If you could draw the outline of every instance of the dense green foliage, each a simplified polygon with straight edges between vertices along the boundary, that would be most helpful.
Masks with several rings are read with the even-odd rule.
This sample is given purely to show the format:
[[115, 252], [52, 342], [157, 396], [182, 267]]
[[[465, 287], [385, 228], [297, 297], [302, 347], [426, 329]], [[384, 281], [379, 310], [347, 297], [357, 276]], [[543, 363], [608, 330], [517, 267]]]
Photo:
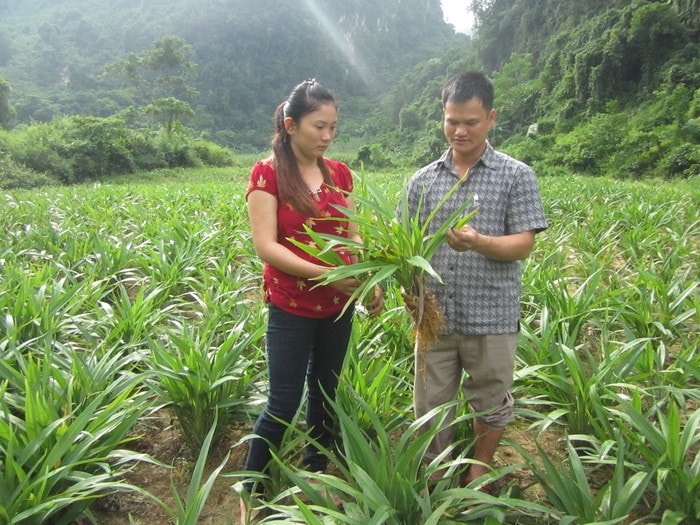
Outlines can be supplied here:
[[[503, 489], [498, 499], [455, 484], [470, 458], [469, 414], [460, 414], [456, 435], [462, 439], [446, 479], [430, 494], [425, 487], [434, 464], [422, 469], [419, 459], [427, 438], [418, 436], [412, 413], [413, 360], [410, 321], [396, 286], [387, 281], [386, 310], [378, 319], [359, 313], [337, 401], [339, 416], [338, 475], [314, 475], [346, 501], [343, 514], [316, 493], [296, 466], [306, 433], [295, 425], [278, 454], [285, 466], [271, 469], [269, 482], [278, 497], [268, 504], [289, 524], [292, 515], [303, 523], [439, 523], [517, 523], [522, 525], [576, 523], [696, 523], [700, 516], [700, 412], [698, 408], [700, 379], [698, 278], [700, 193], [682, 181], [647, 183], [575, 176], [541, 178], [541, 191], [551, 228], [539, 234], [535, 249], [524, 265], [522, 334], [514, 386], [518, 419], [505, 443], [521, 447], [523, 462], [513, 456], [477, 483], [493, 480]], [[0, 352], [0, 524], [73, 523], [95, 496], [150, 488], [128, 486], [120, 476], [141, 461], [149, 461], [126, 436], [140, 434], [156, 407], [166, 403], [177, 422], [174, 429], [205, 456], [213, 435], [231, 434], [230, 419], [251, 423], [264, 395], [264, 308], [260, 291], [261, 264], [254, 251], [243, 198], [248, 171], [242, 158], [240, 168], [170, 170], [113, 177], [104, 183], [3, 192], [0, 202]], [[201, 468], [173, 470], [192, 482], [158, 522], [195, 523], [213, 478], [226, 474], [232, 484], [243, 476], [241, 462], [222, 465], [205, 480]], [[387, 196], [397, 196], [406, 179], [397, 172], [367, 172]], [[169, 449], [169, 466], [187, 462]], [[141, 512], [144, 495], [134, 495]], [[311, 501], [298, 502], [300, 489]]]
[[[504, 0], [471, 2], [479, 25], [471, 47], [451, 50], [439, 57], [419, 65], [398, 84], [387, 108], [398, 131], [387, 131], [379, 148], [368, 148], [364, 153], [378, 152], [378, 165], [385, 164], [388, 150], [398, 164], [407, 158], [422, 162], [435, 157], [445, 145], [441, 137], [439, 87], [455, 70], [481, 68], [492, 74], [496, 90], [497, 123], [490, 140], [534, 166], [540, 174], [576, 173], [609, 175], [626, 178], [661, 177], [691, 177], [700, 174], [700, 42], [700, 2], [670, 2], [649, 0], [599, 1]], [[537, 132], [527, 132], [536, 123]]]
[[12, 131], [0, 131], [0, 188], [31, 187], [48, 183], [72, 183], [98, 179], [107, 175], [130, 173], [136, 170], [182, 167], [192, 167], [204, 165], [221, 166], [229, 165], [234, 161], [230, 150], [207, 141], [170, 133], [151, 133], [128, 128], [123, 119], [116, 117], [100, 118], [96, 117], [68, 116], [54, 119], [50, 122], [20, 126]]
[[[635, 178], [651, 174], [673, 177], [686, 177], [700, 173], [700, 152], [689, 147], [698, 143], [697, 128], [700, 115], [700, 31], [700, 3], [687, 2], [685, 11], [679, 2], [626, 1], [602, 2], [555, 2], [541, 0], [529, 4], [527, 10], [513, 2], [501, 2], [512, 6], [499, 12], [492, 9], [482, 13], [481, 23], [486, 36], [478, 41], [481, 56], [490, 56], [490, 64], [503, 75], [507, 67], [524, 58], [531, 62], [531, 69], [517, 68], [524, 73], [518, 87], [524, 93], [510, 101], [501, 99], [501, 127], [504, 120], [509, 127], [502, 135], [509, 138], [518, 130], [520, 143], [529, 123], [541, 121], [544, 127], [535, 145], [523, 145], [531, 162], [542, 159], [547, 166], [560, 166], [577, 172], [614, 174]], [[497, 56], [506, 33], [515, 35], [517, 56]], [[524, 113], [520, 106], [525, 100], [532, 108]], [[687, 16], [692, 9], [696, 16]], [[507, 78], [518, 78], [510, 73]]]
[[[212, 0], [203, 5], [192, 0], [158, 1], [122, 0], [108, 4], [94, 0], [63, 0], [57, 4], [29, 0], [0, 5], [0, 127], [20, 126], [20, 133], [29, 133], [25, 126], [71, 115], [122, 119], [129, 129], [155, 131], [186, 144], [199, 136], [239, 152], [260, 152], [268, 147], [272, 111], [296, 82], [314, 76], [337, 92], [342, 113], [336, 142], [356, 167], [416, 166], [434, 158], [446, 147], [441, 130], [440, 87], [451, 74], [462, 69], [483, 69], [491, 75], [496, 86], [498, 119], [491, 142], [534, 166], [543, 175], [576, 173], [638, 179], [647, 177], [688, 178], [700, 174], [700, 3], [696, 0], [532, 0], [464, 0], [477, 17], [473, 38], [455, 34], [444, 21], [438, 0], [392, 0], [388, 2], [317, 0], [298, 2]], [[0, 154], [20, 170], [4, 176], [6, 181], [23, 179], [24, 169], [35, 169], [3, 145], [0, 139]], [[120, 137], [97, 163], [91, 176], [99, 176], [125, 144]], [[81, 180], [81, 176], [58, 174], [59, 180]], [[120, 159], [113, 171], [124, 168]]]
[[457, 40], [450, 27], [443, 20], [439, 0], [395, 0], [380, 2], [333, 0], [309, 0], [302, 2], [281, 2], [274, 0], [212, 0], [203, 4], [198, 0], [120, 0], [108, 3], [98, 0], [63, 0], [49, 3], [38, 0], [0, 3], [0, 42], [7, 42], [8, 58], [0, 63], [0, 73], [13, 85], [13, 103], [20, 123], [31, 119], [43, 121], [63, 112], [107, 116], [133, 103], [142, 93], [131, 83], [118, 83], [113, 76], [105, 75], [105, 67], [117, 61], [142, 58], [157, 40], [174, 34], [192, 47], [191, 61], [198, 66], [192, 85], [200, 95], [183, 98], [195, 107], [195, 128], [213, 134], [218, 142], [232, 147], [262, 149], [269, 141], [271, 112], [293, 85], [313, 76], [342, 95], [348, 106], [354, 104], [348, 99], [381, 92], [415, 64], [439, 53], [441, 48]]

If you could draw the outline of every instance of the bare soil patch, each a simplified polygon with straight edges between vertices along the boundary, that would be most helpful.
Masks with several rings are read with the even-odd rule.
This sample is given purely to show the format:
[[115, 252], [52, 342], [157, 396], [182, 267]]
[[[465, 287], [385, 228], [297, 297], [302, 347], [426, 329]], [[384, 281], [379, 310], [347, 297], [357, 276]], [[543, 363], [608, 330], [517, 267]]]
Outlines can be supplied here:
[[[128, 483], [143, 488], [174, 509], [173, 484], [184, 500], [198, 453], [190, 450], [183, 439], [177, 422], [168, 410], [161, 410], [136, 429], [134, 433], [140, 436], [130, 445], [132, 450], [148, 454], [167, 466], [161, 466], [146, 462], [139, 463], [125, 478]], [[163, 525], [172, 523], [160, 506], [150, 498], [137, 492], [124, 492], [107, 496], [95, 502], [91, 509], [99, 525], [130, 525], [130, 517], [136, 525]], [[237, 480], [220, 475], [214, 485], [199, 523], [203, 525], [238, 525], [238, 498], [231, 487]], [[245, 445], [234, 445], [250, 431], [250, 427], [231, 427], [219, 442], [212, 445], [203, 477], [203, 481], [229, 456], [222, 474], [243, 470], [247, 449]]]
[[[196, 459], [196, 453], [190, 451], [183, 439], [177, 422], [168, 410], [161, 410], [146, 421], [139, 424], [133, 433], [139, 437], [131, 443], [130, 449], [150, 455], [167, 466], [161, 466], [146, 462], [139, 463], [125, 478], [128, 483], [143, 488], [173, 508], [172, 484], [176, 486], [184, 499]], [[158, 504], [143, 494], [136, 492], [123, 492], [106, 496], [95, 502], [91, 509], [99, 525], [131, 525], [130, 517], [136, 525], [164, 525], [172, 523]], [[239, 498], [231, 488], [237, 479], [220, 475], [211, 492], [199, 523], [203, 525], [237, 525], [241, 523], [238, 514]], [[249, 426], [239, 425], [232, 428], [211, 448], [203, 480], [229, 456], [222, 474], [243, 470], [248, 446], [236, 444], [251, 430]], [[507, 475], [501, 483], [520, 491], [528, 500], [543, 502], [544, 496], [530, 471], [523, 467]], [[513, 424], [507, 430], [506, 437], [518, 443], [531, 454], [537, 454], [534, 433], [523, 424]], [[565, 449], [561, 434], [551, 431], [537, 440], [552, 457], [562, 457]], [[522, 463], [523, 459], [513, 447], [504, 445], [498, 449], [495, 459], [495, 466], [500, 467]]]

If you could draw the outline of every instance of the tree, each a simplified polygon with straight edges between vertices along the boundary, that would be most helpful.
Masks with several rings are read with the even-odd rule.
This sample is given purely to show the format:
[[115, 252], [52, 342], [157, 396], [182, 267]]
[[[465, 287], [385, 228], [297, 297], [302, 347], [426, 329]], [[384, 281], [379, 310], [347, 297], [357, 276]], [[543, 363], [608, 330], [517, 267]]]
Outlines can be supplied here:
[[151, 116], [153, 120], [159, 123], [163, 128], [167, 136], [171, 135], [176, 126], [182, 119], [194, 117], [194, 112], [188, 103], [177, 99], [173, 97], [168, 97], [154, 100], [153, 103], [144, 108], [145, 113]]
[[198, 94], [196, 89], [187, 83], [196, 76], [197, 65], [190, 60], [194, 52], [192, 47], [179, 37], [173, 36], [167, 36], [155, 42], [154, 47], [144, 56], [144, 63], [153, 76], [157, 94], [161, 96], [180, 96], [184, 98], [193, 98]]
[[190, 60], [194, 53], [192, 47], [179, 37], [170, 35], [155, 41], [152, 48], [140, 55], [129, 53], [125, 59], [105, 66], [106, 75], [120, 77], [126, 80], [136, 89], [141, 99], [149, 102], [159, 98], [173, 97], [180, 99], [191, 99], [197, 96], [198, 92], [190, 83], [196, 75], [197, 65]]
[[654, 3], [642, 6], [633, 12], [630, 25], [630, 43], [633, 47], [634, 53], [638, 56], [642, 66], [642, 86], [649, 88], [655, 84], [654, 76], [662, 67], [674, 51], [684, 46], [686, 39], [686, 34], [676, 12], [667, 4], [658, 4]]
[[9, 103], [10, 89], [10, 84], [0, 76], [0, 127], [7, 129], [10, 127], [10, 123], [14, 116], [14, 113]]
[[696, 32], [700, 30], [700, 0], [672, 0], [672, 4], [678, 13], [679, 14], [679, 18], [693, 28]]
[[501, 70], [493, 75], [493, 82], [496, 94], [495, 106], [499, 114], [494, 132], [501, 136], [509, 136], [527, 127], [535, 121], [534, 111], [544, 83], [537, 77], [532, 54], [520, 55], [513, 53], [509, 62], [504, 65]]
[[4, 33], [0, 33], [0, 67], [5, 66], [9, 63], [12, 58], [13, 53], [12, 48], [11, 42]]

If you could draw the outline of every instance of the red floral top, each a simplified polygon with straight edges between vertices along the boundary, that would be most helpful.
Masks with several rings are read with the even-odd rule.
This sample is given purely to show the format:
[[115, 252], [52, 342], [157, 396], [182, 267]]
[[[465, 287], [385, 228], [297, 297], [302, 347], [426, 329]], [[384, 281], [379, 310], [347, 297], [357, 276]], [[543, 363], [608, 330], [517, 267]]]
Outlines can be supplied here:
[[[339, 292], [331, 286], [316, 286], [319, 282], [291, 275], [281, 271], [265, 262], [263, 276], [265, 299], [283, 310], [303, 317], [320, 318], [338, 314], [347, 302], [348, 296]], [[312, 243], [310, 236], [306, 234], [303, 225], [306, 224], [316, 232], [343, 236], [347, 236], [347, 222], [343, 220], [318, 220], [300, 214], [287, 203], [278, 201], [277, 221], [278, 229], [278, 242], [303, 259], [323, 264], [290, 242], [288, 238], [307, 243]], [[271, 158], [256, 162], [251, 171], [246, 197], [253, 191], [265, 191], [277, 197], [277, 178]], [[323, 184], [317, 198], [319, 211], [318, 218], [346, 217], [332, 205], [347, 206], [344, 194]], [[348, 192], [353, 190], [352, 176], [347, 166], [342, 162], [324, 159], [330, 170], [335, 187]], [[349, 253], [340, 253], [341, 257], [349, 264]]]

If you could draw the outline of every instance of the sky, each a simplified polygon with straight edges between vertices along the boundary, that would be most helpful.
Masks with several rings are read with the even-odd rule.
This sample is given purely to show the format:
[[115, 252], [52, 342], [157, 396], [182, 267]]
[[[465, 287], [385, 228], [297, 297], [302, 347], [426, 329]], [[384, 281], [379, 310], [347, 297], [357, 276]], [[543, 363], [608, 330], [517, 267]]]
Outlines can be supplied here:
[[441, 0], [444, 15], [447, 22], [455, 27], [456, 31], [462, 33], [468, 33], [472, 25], [472, 16], [467, 7], [468, 3], [467, 0]]

